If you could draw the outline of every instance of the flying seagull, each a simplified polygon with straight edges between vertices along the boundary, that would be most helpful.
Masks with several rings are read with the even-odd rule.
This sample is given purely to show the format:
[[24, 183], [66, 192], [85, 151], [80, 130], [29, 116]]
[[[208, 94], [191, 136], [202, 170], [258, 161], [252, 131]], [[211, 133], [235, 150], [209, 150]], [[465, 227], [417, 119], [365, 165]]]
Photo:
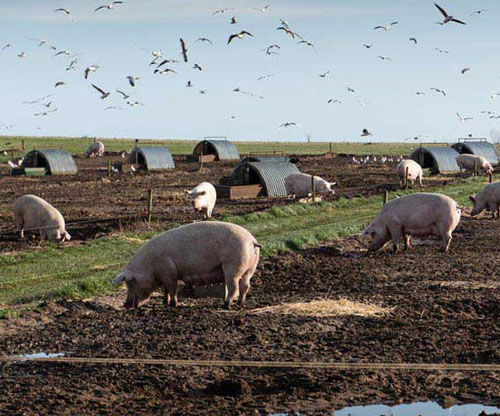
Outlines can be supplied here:
[[298, 34], [297, 33], [292, 31], [288, 26], [281, 26], [276, 29], [278, 30], [283, 30], [286, 34], [290, 35], [294, 40], [297, 37], [301, 39], [302, 37]]
[[229, 10], [231, 10], [234, 8], [222, 8], [224, 9], [219, 9], [213, 12], [212, 15], [222, 14]]
[[68, 56], [71, 55], [71, 52], [67, 50], [64, 50], [60, 51], [53, 55], [54, 57], [57, 56], [64, 55]]
[[410, 40], [409, 41], [415, 42], [413, 43], [416, 45], [418, 43], [416, 38], [412, 37], [408, 39]]
[[49, 111], [39, 112], [41, 113], [35, 113], [34, 116], [47, 116], [47, 115], [56, 111], [57, 111], [57, 108], [54, 109]]
[[129, 82], [129, 84], [133, 87], [135, 87], [135, 81], [141, 79], [138, 77], [132, 76], [128, 76], [126, 77]]
[[378, 56], [376, 57], [384, 61], [387, 60], [387, 61], [391, 61], [393, 60], [389, 57], [385, 56]]
[[370, 49], [373, 45], [372, 43], [368, 44], [364, 43], [366, 44], [361, 45], [363, 46], [367, 49]]
[[97, 90], [101, 95], [100, 99], [106, 99], [110, 94], [111, 93], [107, 92], [93, 84], [91, 84], [93, 88]]
[[235, 16], [231, 17], [231, 18], [229, 23], [234, 25], [235, 24], [239, 23], [238, 22], [237, 18]]
[[212, 46], [213, 44], [213, 43], [210, 39], [205, 37], [200, 37], [202, 38], [198, 38], [195, 42], [207, 42], [211, 44]]
[[397, 21], [388, 24], [384, 26], [380, 25], [373, 28], [375, 29], [373, 30], [382, 29], [387, 32], [388, 31], [389, 31], [392, 26], [398, 24], [398, 22]]
[[19, 58], [23, 58], [21, 59], [27, 58], [27, 54], [23, 51], [21, 53], [17, 55]]
[[123, 99], [127, 99], [131, 96], [129, 95], [124, 92], [120, 90], [115, 90], [115, 91], [123, 96]]
[[140, 106], [144, 106], [145, 105], [137, 101], [134, 102], [127, 102], [128, 105], [134, 108], [138, 107], [140, 104]]
[[70, 16], [71, 14], [71, 13], [68, 9], [64, 8], [59, 8], [53, 11], [55, 12], [59, 12], [59, 11], [63, 12], [67, 15]]
[[417, 91], [416, 94], [417, 95], [426, 95], [426, 93], [421, 91]]
[[453, 17], [454, 16], [448, 15], [448, 14], [445, 10], [436, 3], [433, 3], [443, 16], [444, 19], [443, 19], [442, 23], [443, 25], [448, 23], [451, 22], [455, 22], [460, 24], [465, 25], [466, 23]]
[[316, 51], [317, 52], [315, 47], [313, 43], [305, 40], [302, 40], [297, 43], [299, 44], [305, 44], [305, 45], [310, 47]]
[[186, 87], [189, 88], [193, 87], [192, 83], [189, 79], [186, 84]]
[[462, 117], [458, 112], [456, 113], [459, 118], [459, 119], [461, 123], [465, 123], [469, 121], [473, 120], [473, 117]]
[[282, 129], [290, 127], [295, 126], [301, 127], [302, 126], [298, 123], [294, 121], [289, 121], [291, 122], [285, 122], [281, 124], [281, 125], [277, 128]]
[[54, 87], [56, 88], [60, 86], [66, 85], [66, 83], [62, 81], [58, 81], [58, 83], [57, 81]]
[[270, 77], [274, 77], [276, 75], [272, 74], [268, 74], [268, 75], [261, 76], [256, 79], [258, 81], [270, 78]]
[[89, 79], [88, 78], [91, 72], [96, 72], [99, 67], [99, 66], [92, 64], [85, 69], [84, 74], [85, 79]]
[[103, 5], [98, 7], [93, 11], [97, 12], [98, 10], [105, 9], [109, 10], [113, 9], [113, 6], [117, 4], [122, 4], [125, 2], [123, 1], [113, 1], [112, 3], [108, 5]]
[[273, 51], [274, 48], [279, 49], [280, 49], [280, 46], [276, 44], [273, 44], [267, 47], [267, 48], [262, 51], [264, 51], [269, 55], [274, 54], [278, 54], [278, 53]]
[[158, 74], [165, 75], [169, 73], [169, 72], [178, 73], [175, 70], [167, 68], [166, 68], [162, 70], [156, 69], [155, 68], [154, 74], [160, 73]]
[[267, 5], [261, 8], [252, 8], [252, 10], [254, 10], [259, 11], [263, 13], [267, 11], [267, 10], [270, 6], [271, 5]]
[[3, 45], [1, 49], [1, 51], [2, 51], [12, 46], [12, 44], [8, 43], [4, 45]]
[[446, 92], [443, 90], [439, 89], [435, 87], [433, 87], [429, 89], [432, 90], [438, 93], [440, 93], [444, 96], [446, 96]]
[[372, 133], [370, 132], [365, 128], [362, 130], [362, 134], [360, 135], [361, 137], [372, 136]]
[[184, 62], [188, 62], [188, 50], [185, 41], [181, 38], [180, 37], [181, 50], [184, 61]]
[[354, 89], [350, 87], [346, 87], [347, 91], [353, 93], [356, 91]]
[[228, 40], [227, 44], [231, 43], [232, 40], [236, 38], [241, 39], [246, 35], [252, 37], [253, 37], [253, 35], [247, 31], [244, 31], [244, 30], [237, 34], [232, 34], [228, 39]]
[[465, 74], [466, 72], [470, 71], [470, 68], [464, 68], [461, 70], [461, 74]]
[[435, 50], [442, 54], [442, 53], [449, 54], [449, 52], [450, 51], [439, 48], [436, 47]]
[[330, 72], [329, 70], [323, 73], [318, 74], [319, 77], [322, 78], [326, 78], [327, 76]]
[[342, 101], [338, 99], [330, 99], [326, 102], [329, 104], [333, 103], [337, 103], [342, 104]]
[[78, 62], [78, 59], [76, 58], [72, 60], [68, 66], [67, 65], [66, 71], [73, 70], [75, 70], [75, 66]]
[[481, 10], [477, 10], [470, 14], [472, 15], [469, 16], [473, 16], [477, 14], [478, 15], [482, 14], [482, 13], [490, 11], [489, 9], [479, 9]]

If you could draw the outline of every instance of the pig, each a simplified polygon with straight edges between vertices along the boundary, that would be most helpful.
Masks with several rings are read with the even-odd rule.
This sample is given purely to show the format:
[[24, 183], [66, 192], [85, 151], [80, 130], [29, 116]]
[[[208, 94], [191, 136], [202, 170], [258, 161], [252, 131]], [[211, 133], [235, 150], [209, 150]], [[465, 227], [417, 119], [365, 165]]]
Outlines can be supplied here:
[[88, 158], [93, 157], [102, 157], [104, 154], [104, 145], [103, 143], [99, 141], [95, 141], [89, 145], [87, 152], [87, 156]]
[[500, 182], [496, 182], [486, 185], [480, 192], [475, 195], [469, 196], [469, 198], [473, 203], [473, 208], [471, 212], [471, 216], [475, 216], [481, 213], [485, 209], [491, 212], [492, 218], [496, 217], [495, 216], [495, 211], [500, 219]]
[[462, 169], [469, 170], [473, 171], [475, 167], [477, 161], [477, 168], [482, 171], [486, 175], [494, 172], [492, 166], [484, 157], [470, 154], [462, 154], [458, 156], [457, 155], [456, 160], [461, 172], [462, 172]]
[[206, 182], [202, 182], [193, 188], [191, 191], [187, 190], [186, 192], [190, 198], [190, 203], [193, 207], [195, 211], [203, 213], [203, 218], [208, 219], [212, 217], [212, 213], [216, 202], [216, 190], [214, 186], [210, 183]]
[[[312, 175], [307, 174], [303, 173], [298, 173], [296, 174], [292, 174], [286, 177], [285, 181], [285, 185], [286, 191], [288, 196], [293, 195], [308, 195], [312, 193]], [[330, 188], [336, 184], [336, 182], [329, 182], [325, 180], [318, 176], [315, 176], [315, 189], [317, 194], [328, 195], [332, 195], [336, 192]]]
[[72, 238], [65, 228], [65, 221], [60, 212], [45, 200], [35, 195], [24, 195], [16, 200], [14, 207], [14, 216], [17, 227], [20, 232], [20, 237], [24, 239], [24, 230], [34, 229], [38, 229], [42, 240], [48, 240], [55, 243], [61, 243]]
[[397, 169], [397, 173], [400, 180], [400, 185], [402, 189], [405, 184], [406, 169], [408, 168], [408, 179], [411, 183], [411, 186], [414, 187], [415, 181], [418, 180], [421, 188], [422, 188], [422, 182], [423, 172], [421, 166], [416, 162], [410, 159], [406, 159], [408, 160], [403, 160], [398, 164]]
[[405, 250], [410, 248], [410, 236], [439, 235], [442, 239], [441, 251], [447, 252], [449, 248], [453, 232], [459, 223], [461, 215], [461, 210], [455, 201], [449, 197], [441, 194], [421, 193], [416, 193], [395, 199], [384, 205], [370, 225], [361, 234], [372, 238], [369, 247], [370, 252], [383, 248], [392, 238], [393, 249], [396, 253], [400, 239], [404, 238]]
[[239, 295], [239, 304], [243, 306], [250, 286], [250, 280], [254, 273], [259, 261], [260, 247], [255, 238], [243, 227], [230, 223], [211, 221], [187, 224], [160, 234], [143, 245], [129, 262], [125, 270], [110, 282], [114, 284], [126, 283], [128, 291], [124, 305], [125, 309], [136, 308], [151, 295], [153, 291], [161, 287], [165, 288], [165, 304], [175, 307], [178, 301], [177, 296], [178, 281], [181, 280], [188, 285], [204, 285], [216, 283], [225, 283], [226, 291], [224, 309], [230, 309], [233, 302]]

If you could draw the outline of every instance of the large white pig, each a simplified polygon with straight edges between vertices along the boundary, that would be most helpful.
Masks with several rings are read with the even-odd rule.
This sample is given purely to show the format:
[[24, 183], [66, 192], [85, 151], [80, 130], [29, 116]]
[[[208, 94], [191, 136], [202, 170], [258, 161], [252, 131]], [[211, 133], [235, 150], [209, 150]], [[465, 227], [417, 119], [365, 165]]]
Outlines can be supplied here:
[[414, 187], [415, 181], [418, 180], [421, 188], [422, 186], [422, 182], [423, 172], [421, 166], [416, 162], [410, 159], [407, 159], [400, 162], [397, 167], [397, 173], [400, 180], [400, 185], [403, 189], [405, 183], [406, 170], [408, 169], [408, 181], [411, 182], [411, 186]]
[[87, 157], [102, 157], [104, 154], [104, 150], [105, 148], [103, 143], [99, 141], [95, 141], [89, 145], [87, 152]]
[[392, 238], [393, 250], [396, 252], [401, 239], [404, 239], [405, 249], [410, 249], [410, 236], [417, 236], [436, 235], [442, 238], [441, 251], [448, 251], [452, 237], [452, 233], [458, 225], [461, 215], [461, 210], [455, 201], [447, 196], [441, 194], [421, 193], [416, 193], [395, 199], [384, 205], [370, 225], [364, 230], [362, 235], [371, 237], [370, 252], [383, 248]]
[[35, 195], [25, 195], [17, 199], [14, 205], [14, 216], [17, 227], [20, 232], [20, 237], [24, 239], [24, 231], [27, 230], [39, 231], [42, 240], [48, 240], [55, 243], [71, 239], [70, 235], [65, 229], [65, 222], [63, 217], [60, 212], [45, 200]]
[[[287, 195], [308, 195], [312, 193], [312, 175], [303, 173], [299, 173], [295, 174], [292, 174], [286, 177], [285, 182], [285, 186]], [[318, 176], [314, 176], [315, 186], [315, 190], [317, 194], [321, 194], [326, 195], [331, 194], [335, 194], [335, 191], [330, 187], [335, 186], [336, 182], [329, 182], [325, 180]]]
[[476, 155], [468, 154], [461, 154], [455, 158], [460, 169], [460, 171], [465, 170], [469, 170], [473, 171], [477, 163], [477, 169], [482, 171], [485, 174], [493, 173], [493, 169], [492, 166], [484, 157]]
[[215, 205], [217, 196], [215, 187], [210, 183], [206, 182], [202, 182], [190, 191], [186, 191], [190, 198], [190, 203], [197, 212], [202, 212], [205, 219], [211, 218], [212, 216], [213, 209]]
[[224, 307], [228, 309], [239, 294], [239, 303], [243, 305], [250, 286], [250, 280], [254, 273], [259, 262], [260, 246], [256, 239], [245, 229], [233, 223], [215, 222], [199, 222], [186, 225], [167, 231], [152, 239], [141, 247], [131, 260], [125, 270], [110, 282], [117, 284], [125, 281], [128, 291], [124, 308], [138, 307], [140, 303], [148, 298], [154, 290], [161, 287], [165, 288], [165, 302], [173, 306], [177, 306], [177, 295], [178, 281], [181, 280], [189, 285], [204, 285], [225, 282], [226, 292]]
[[473, 208], [471, 212], [471, 216], [475, 216], [481, 213], [485, 209], [489, 211], [494, 219], [496, 211], [500, 218], [500, 182], [496, 182], [486, 185], [480, 192], [475, 195], [469, 197], [473, 204]]

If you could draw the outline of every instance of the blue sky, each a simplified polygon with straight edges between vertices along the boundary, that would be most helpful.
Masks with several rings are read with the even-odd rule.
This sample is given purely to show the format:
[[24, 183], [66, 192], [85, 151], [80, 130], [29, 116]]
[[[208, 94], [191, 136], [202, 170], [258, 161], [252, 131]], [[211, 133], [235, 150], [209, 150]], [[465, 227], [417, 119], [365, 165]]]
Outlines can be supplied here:
[[[360, 133], [364, 127], [373, 132], [373, 140], [401, 140], [409, 136], [426, 135], [428, 140], [451, 140], [469, 133], [487, 137], [491, 129], [500, 127], [500, 119], [490, 119], [480, 111], [500, 111], [500, 98], [490, 102], [489, 97], [500, 89], [500, 67], [498, 11], [494, 0], [442, 0], [439, 4], [469, 24], [464, 26], [452, 23], [443, 26], [434, 24], [441, 18], [432, 1], [375, 0], [246, 0], [129, 0], [110, 11], [92, 11], [104, 2], [93, 0], [3, 0], [0, 4], [0, 47], [10, 42], [13, 46], [0, 52], [0, 80], [2, 95], [0, 106], [0, 134], [198, 139], [210, 135], [223, 135], [235, 140], [304, 140], [309, 132], [313, 141], [361, 141]], [[187, 41], [191, 62], [170, 65], [179, 74], [153, 75], [151, 49], [161, 49], [166, 57], [180, 59], [179, 37]], [[78, 54], [77, 71], [64, 70], [72, 57], [53, 57], [54, 52], [28, 39], [45, 38], [59, 49]], [[132, 101], [144, 102], [144, 107], [131, 108], [115, 93], [102, 102], [90, 81], [110, 92], [117, 88], [132, 93]], [[280, 18], [288, 20], [290, 27], [316, 46], [317, 52], [276, 30]], [[47, 94], [59, 110], [44, 117], [33, 116], [45, 108], [38, 105], [22, 105], [24, 101], [36, 99]], [[242, 29], [255, 35], [226, 45], [228, 36]], [[268, 56], [261, 50], [274, 42], [281, 46], [280, 55]], [[89, 64], [97, 64], [101, 68], [86, 81], [82, 73]], [[399, 21], [389, 32], [375, 31], [373, 26]], [[75, 21], [52, 10], [63, 6], [71, 10]], [[127, 85], [126, 75], [141, 77], [134, 89]], [[277, 129], [284, 121], [300, 122], [300, 127]], [[232, 92], [236, 88], [266, 97], [262, 99]], [[235, 7], [225, 14], [212, 16], [212, 11], [225, 7]], [[193, 42], [201, 36], [211, 38], [215, 45]], [[446, 98], [430, 90], [431, 86], [446, 90]], [[271, 4], [265, 14], [251, 9]], [[491, 9], [486, 14], [470, 16], [477, 9]], [[456, 112], [474, 120], [462, 124]], [[329, 98], [340, 99], [344, 104], [326, 104]], [[272, 78], [256, 82], [257, 77], [274, 73]], [[230, 25], [229, 20], [234, 14], [240, 24]], [[203, 67], [202, 73], [191, 68], [197, 62]], [[67, 86], [53, 88], [56, 81], [65, 81]], [[376, 55], [390, 56], [392, 61], [381, 61]], [[108, 106], [120, 106], [124, 110], [103, 110]], [[325, 79], [317, 75], [328, 70], [332, 71]], [[450, 54], [440, 54], [435, 47], [448, 50]], [[471, 69], [464, 76], [459, 72], [466, 67]], [[346, 86], [356, 89], [355, 93], [347, 93]], [[409, 41], [410, 36], [418, 40], [417, 46]], [[368, 51], [362, 43], [374, 43]], [[21, 59], [17, 55], [24, 51], [28, 57]], [[427, 95], [417, 96], [415, 91], [425, 91]], [[185, 88], [188, 79], [195, 87]]]

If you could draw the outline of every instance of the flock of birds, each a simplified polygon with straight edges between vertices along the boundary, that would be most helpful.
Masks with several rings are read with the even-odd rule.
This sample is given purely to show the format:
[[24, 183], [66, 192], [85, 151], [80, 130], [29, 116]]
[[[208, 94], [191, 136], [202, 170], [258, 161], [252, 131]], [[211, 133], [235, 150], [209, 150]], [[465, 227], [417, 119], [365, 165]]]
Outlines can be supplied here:
[[[189, 65], [195, 71], [201, 72], [205, 70], [200, 63], [193, 61], [190, 53], [188, 41], [179, 37], [179, 47], [177, 56], [166, 56], [161, 50], [155, 49], [151, 50], [151, 60], [144, 65], [151, 68], [153, 75], [164, 76], [171, 76], [180, 72], [179, 64]], [[100, 69], [100, 65], [91, 63], [83, 67], [82, 75], [101, 100], [106, 100], [113, 95], [120, 97], [122, 104], [132, 108], [144, 107], [144, 104], [132, 98], [132, 92], [121, 89], [111, 89], [92, 81], [93, 75]], [[60, 50], [45, 38], [28, 39], [37, 42], [38, 46], [48, 48], [52, 53], [52, 58], [65, 57], [70, 61], [66, 64], [65, 71], [77, 71], [80, 63], [80, 55], [65, 49]], [[58, 111], [58, 107], [54, 103], [54, 92], [39, 98], [23, 102], [24, 105], [38, 106], [33, 115], [37, 117], [45, 117]], [[310, 48], [317, 53], [316, 45], [296, 32], [287, 20], [280, 19], [276, 30], [298, 45]], [[438, 4], [433, 3], [441, 19], [436, 23], [440, 25], [457, 24], [466, 26], [466, 22], [454, 16]], [[249, 30], [241, 29], [228, 34], [226, 46], [231, 48], [237, 43], [255, 37]], [[94, 9], [95, 13], [110, 12], [118, 7], [126, 7], [126, 1], [113, 1], [112, 3], [101, 5]], [[281, 47], [278, 43], [273, 43], [261, 50], [267, 55], [279, 55]], [[140, 84], [141, 76], [130, 74], [125, 77], [130, 88], [135, 89]], [[375, 26], [373, 30], [388, 32], [398, 24], [398, 20], [386, 24]], [[280, 129], [286, 129], [303, 126], [296, 121], [286, 120], [276, 127]], [[61, 7], [54, 10], [54, 13], [65, 15], [74, 22], [76, 21], [70, 9]], [[262, 99], [263, 96], [243, 90], [237, 85], [232, 92]], [[234, 8], [229, 7], [215, 10], [211, 16], [224, 15], [231, 15]], [[214, 46], [214, 41], [207, 36], [197, 38], [194, 42]], [[342, 105], [344, 101], [337, 97], [328, 97], [325, 102], [329, 105]], [[447, 93], [444, 89], [433, 86], [428, 91], [446, 97]], [[463, 116], [457, 112], [458, 122], [467, 123], [475, 119], [470, 116]], [[500, 119], [494, 111], [481, 111], [490, 119]], [[53, 85], [54, 89], [62, 88], [68, 84], [65, 80], [59, 80]], [[122, 105], [107, 105], [104, 110], [123, 110]], [[277, 76], [273, 74], [267, 74], [257, 77], [256, 81], [261, 81]], [[318, 73], [319, 79], [325, 79], [331, 75], [331, 70]], [[271, 6], [267, 5], [252, 10], [261, 13], [266, 13]], [[235, 25], [240, 24], [237, 16], [231, 16], [228, 24]], [[370, 136], [374, 134], [364, 127], [361, 132], [360, 137]], [[484, 9], [472, 11], [471, 16], [483, 14], [490, 10]], [[383, 55], [376, 55], [377, 59], [390, 62], [393, 58]], [[0, 53], [14, 46], [10, 42], [0, 47]], [[21, 51], [16, 55], [21, 59], [28, 59], [28, 55], [25, 51]], [[357, 101], [362, 105], [367, 105], [371, 101], [357, 97]], [[350, 94], [358, 93], [353, 87], [345, 86], [346, 91]], [[188, 79], [185, 85], [187, 89], [195, 87], [192, 80]], [[449, 54], [449, 50], [434, 48], [439, 54]], [[365, 43], [361, 45], [368, 50], [372, 49], [373, 43]], [[472, 69], [467, 67], [459, 70], [463, 76]], [[415, 45], [419, 43], [417, 37], [410, 37], [409, 41]], [[491, 102], [498, 97], [500, 93], [495, 93], [489, 97]], [[6, 130], [15, 126], [1, 122]], [[426, 95], [427, 91], [416, 91], [415, 95]], [[208, 93], [207, 89], [200, 89], [199, 93], [203, 95]], [[231, 119], [235, 119], [236, 115], [231, 115]]]

